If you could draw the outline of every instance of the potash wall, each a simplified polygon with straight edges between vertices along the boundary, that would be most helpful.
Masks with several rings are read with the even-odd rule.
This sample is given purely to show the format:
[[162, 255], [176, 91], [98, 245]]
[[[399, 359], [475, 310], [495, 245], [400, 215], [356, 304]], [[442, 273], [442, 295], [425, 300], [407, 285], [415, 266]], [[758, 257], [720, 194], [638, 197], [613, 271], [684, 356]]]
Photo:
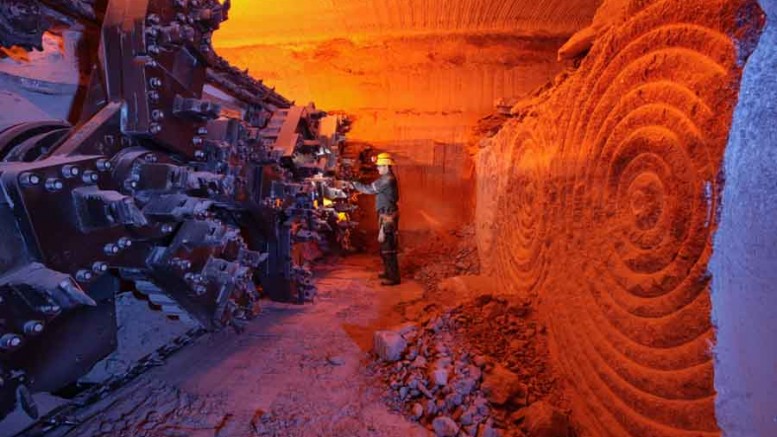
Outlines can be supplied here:
[[610, 15], [606, 26], [598, 26], [589, 52], [583, 43], [579, 68], [557, 78], [553, 86], [514, 106], [512, 116], [495, 136], [482, 139], [477, 155], [477, 237], [483, 271], [496, 280], [500, 289], [534, 298], [549, 325], [554, 364], [574, 397], [575, 418], [590, 435], [693, 436], [720, 434], [715, 409], [714, 368], [709, 263], [721, 200], [723, 161], [745, 62], [758, 41], [762, 13], [755, 0], [719, 0], [647, 1], [616, 1], [620, 15]]
[[465, 151], [477, 120], [494, 109], [495, 100], [521, 97], [556, 76], [566, 65], [556, 60], [556, 52], [569, 36], [589, 23], [601, 0], [502, 1], [498, 0], [299, 0], [291, 7], [285, 2], [265, 2], [260, 9], [252, 0], [234, 0], [229, 19], [213, 39], [221, 55], [301, 104], [312, 101], [329, 111], [344, 111], [355, 120], [349, 138], [370, 143], [378, 149], [391, 152], [397, 157], [404, 233], [456, 228], [471, 217], [473, 177], [471, 161]]

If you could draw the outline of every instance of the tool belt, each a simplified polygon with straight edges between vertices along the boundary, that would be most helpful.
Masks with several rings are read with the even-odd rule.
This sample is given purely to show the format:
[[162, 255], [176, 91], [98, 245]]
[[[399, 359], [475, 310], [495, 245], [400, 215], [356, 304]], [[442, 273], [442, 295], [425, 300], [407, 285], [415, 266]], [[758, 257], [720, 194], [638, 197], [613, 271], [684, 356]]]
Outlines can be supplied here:
[[398, 211], [394, 210], [395, 211], [379, 211], [378, 213], [379, 227], [378, 242], [383, 243], [386, 237], [386, 233], [393, 232], [396, 236], [398, 217], [399, 219]]

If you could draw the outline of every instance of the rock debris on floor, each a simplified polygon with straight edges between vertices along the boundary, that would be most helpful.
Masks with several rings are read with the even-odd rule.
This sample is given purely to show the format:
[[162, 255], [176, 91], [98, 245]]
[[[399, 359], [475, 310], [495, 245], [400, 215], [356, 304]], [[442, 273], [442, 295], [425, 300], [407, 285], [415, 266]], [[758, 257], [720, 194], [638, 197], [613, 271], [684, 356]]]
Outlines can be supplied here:
[[494, 437], [498, 436], [571, 437], [575, 433], [568, 420], [568, 411], [561, 408], [565, 403], [560, 387], [547, 366], [547, 346], [544, 329], [531, 319], [530, 303], [524, 301], [512, 302], [488, 295], [484, 295], [446, 311], [437, 310], [435, 304], [429, 304], [416, 322], [408, 322], [389, 330], [375, 332], [374, 349], [377, 361], [371, 366], [372, 371], [386, 386], [385, 400], [394, 410], [403, 412], [409, 419], [417, 421], [439, 436]]
[[377, 278], [378, 260], [372, 256], [355, 256], [331, 261], [317, 271], [318, 299], [313, 305], [296, 306], [265, 302], [262, 314], [239, 335], [230, 330], [207, 335], [118, 392], [79, 412], [75, 420], [81, 424], [71, 435], [96, 436], [334, 436], [571, 437], [576, 434], [568, 418], [570, 410], [559, 383], [548, 365], [548, 348], [545, 328], [533, 314], [531, 301], [495, 296], [483, 291], [488, 286], [476, 274], [480, 268], [472, 258], [471, 232], [467, 228], [431, 239], [404, 256], [420, 259], [408, 275], [414, 274], [418, 282], [410, 280], [397, 287], [379, 287]]
[[147, 373], [115, 394], [81, 412], [78, 418], [82, 423], [71, 435], [94, 436], [427, 436], [429, 430], [393, 411], [381, 400], [382, 390], [366, 372], [366, 365], [371, 359], [372, 336], [375, 331], [396, 325], [402, 318], [395, 310], [401, 303], [419, 299], [424, 291], [417, 283], [409, 282], [392, 288], [379, 287], [376, 275], [378, 264], [373, 256], [357, 256], [333, 261], [318, 272], [319, 296], [314, 304], [299, 306], [266, 303], [263, 314], [240, 335], [228, 330], [203, 337], [171, 358], [162, 366]]
[[475, 229], [473, 225], [463, 226], [463, 227], [445, 232], [432, 232], [421, 242], [408, 249], [400, 260], [403, 277], [411, 277], [420, 283], [428, 292], [436, 292], [444, 279], [464, 275], [476, 275], [480, 273], [480, 266], [475, 239]]

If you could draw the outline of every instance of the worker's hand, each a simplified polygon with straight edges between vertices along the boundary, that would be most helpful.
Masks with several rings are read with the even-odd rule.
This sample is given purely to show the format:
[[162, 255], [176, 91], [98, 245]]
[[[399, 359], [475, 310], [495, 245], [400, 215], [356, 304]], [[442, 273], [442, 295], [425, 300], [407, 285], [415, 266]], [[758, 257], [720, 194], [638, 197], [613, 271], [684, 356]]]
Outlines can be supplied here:
[[351, 190], [355, 189], [354, 185], [352, 181], [343, 181], [342, 184], [342, 188], [345, 189], [351, 189]]

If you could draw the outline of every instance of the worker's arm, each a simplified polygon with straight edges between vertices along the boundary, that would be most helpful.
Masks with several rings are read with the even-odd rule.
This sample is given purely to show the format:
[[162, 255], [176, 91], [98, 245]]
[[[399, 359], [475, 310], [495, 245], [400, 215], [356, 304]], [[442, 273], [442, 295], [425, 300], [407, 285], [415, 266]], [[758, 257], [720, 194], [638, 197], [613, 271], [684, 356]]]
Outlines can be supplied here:
[[374, 195], [382, 191], [388, 186], [389, 182], [387, 178], [381, 177], [375, 181], [370, 184], [364, 184], [357, 181], [353, 181], [353, 187], [358, 191], [365, 194], [369, 194]]

